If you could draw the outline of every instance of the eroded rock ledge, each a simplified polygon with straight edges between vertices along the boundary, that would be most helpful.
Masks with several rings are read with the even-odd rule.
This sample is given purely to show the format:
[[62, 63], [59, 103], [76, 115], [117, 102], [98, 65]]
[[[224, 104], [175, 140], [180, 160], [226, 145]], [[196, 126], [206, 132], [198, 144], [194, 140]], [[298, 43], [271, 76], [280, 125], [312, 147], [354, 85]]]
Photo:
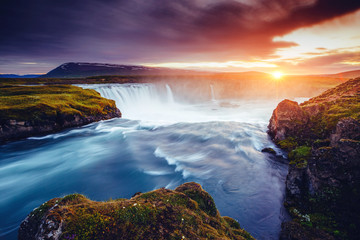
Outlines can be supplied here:
[[271, 138], [283, 149], [288, 150], [289, 166], [289, 171], [286, 181], [286, 194], [285, 205], [293, 218], [292, 222], [284, 223], [280, 239], [357, 239], [360, 234], [360, 211], [359, 207], [360, 197], [360, 78], [351, 80], [325, 92], [319, 96], [299, 105], [295, 102], [288, 100], [282, 101], [274, 111], [268, 127]]
[[253, 240], [250, 234], [241, 228], [238, 222], [228, 217], [221, 217], [211, 196], [197, 183], [191, 182], [184, 184], [173, 190], [163, 188], [146, 193], [138, 193], [130, 199], [120, 199], [103, 202], [92, 201], [79, 194], [72, 194], [64, 197], [50, 200], [31, 212], [20, 226], [18, 240], [53, 239], [60, 239], [166, 239], [246, 239]]
[[82, 116], [77, 114], [73, 115], [58, 114], [53, 117], [48, 117], [44, 116], [42, 121], [31, 120], [27, 121], [20, 121], [13, 119], [7, 120], [0, 123], [0, 143], [24, 138], [32, 136], [36, 136], [53, 133], [60, 131], [67, 128], [82, 126], [90, 123], [113, 118], [121, 117], [121, 111], [115, 107], [113, 108], [108, 107], [108, 114], [99, 114], [91, 116]]

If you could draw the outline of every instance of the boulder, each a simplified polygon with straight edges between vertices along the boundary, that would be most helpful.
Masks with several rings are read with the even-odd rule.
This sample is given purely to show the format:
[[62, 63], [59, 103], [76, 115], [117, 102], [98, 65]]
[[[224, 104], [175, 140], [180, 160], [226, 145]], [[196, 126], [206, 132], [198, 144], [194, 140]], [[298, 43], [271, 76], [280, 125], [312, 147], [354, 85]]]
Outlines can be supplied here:
[[297, 102], [286, 99], [279, 103], [276, 109], [274, 110], [268, 126], [269, 131], [268, 132], [269, 134], [275, 142], [283, 140], [289, 136], [295, 134], [298, 125], [303, 125], [307, 123], [308, 119], [307, 115], [298, 104]]

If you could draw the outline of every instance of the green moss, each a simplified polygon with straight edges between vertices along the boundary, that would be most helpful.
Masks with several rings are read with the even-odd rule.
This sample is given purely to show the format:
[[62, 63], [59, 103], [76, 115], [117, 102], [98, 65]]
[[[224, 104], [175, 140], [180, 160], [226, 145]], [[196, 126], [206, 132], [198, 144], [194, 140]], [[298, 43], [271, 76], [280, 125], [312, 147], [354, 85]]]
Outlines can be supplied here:
[[113, 110], [115, 106], [115, 102], [101, 97], [100, 94], [93, 90], [89, 89], [84, 89], [74, 86], [56, 85], [58, 86], [18, 86], [0, 87], [0, 119], [4, 120], [31, 121], [36, 121], [41, 122], [50, 119], [54, 119], [60, 115], [65, 116], [69, 115], [92, 116], [100, 114], [103, 115], [108, 113]]
[[311, 147], [307, 146], [300, 146], [293, 150], [289, 153], [289, 158], [306, 158], [310, 156], [311, 154]]
[[296, 165], [297, 168], [303, 168], [307, 166], [307, 160], [311, 155], [311, 147], [305, 146], [300, 146], [290, 152], [288, 155], [290, 162], [290, 164], [292, 164]]
[[280, 147], [282, 149], [290, 151], [293, 149], [295, 149], [298, 145], [298, 141], [294, 138], [296, 137], [289, 137], [285, 139], [280, 141], [277, 143]]
[[200, 185], [197, 185], [196, 183], [190, 182], [192, 183], [186, 183], [177, 188], [176, 187], [176, 191], [182, 192], [193, 200], [198, 203], [199, 208], [211, 216], [216, 216], [219, 214], [215, 205], [215, 203], [212, 197], [207, 192], [202, 189]]
[[59, 204], [63, 205], [70, 204], [77, 204], [81, 203], [85, 201], [87, 201], [87, 199], [84, 195], [76, 193], [72, 194], [70, 194], [64, 197], [60, 200]]

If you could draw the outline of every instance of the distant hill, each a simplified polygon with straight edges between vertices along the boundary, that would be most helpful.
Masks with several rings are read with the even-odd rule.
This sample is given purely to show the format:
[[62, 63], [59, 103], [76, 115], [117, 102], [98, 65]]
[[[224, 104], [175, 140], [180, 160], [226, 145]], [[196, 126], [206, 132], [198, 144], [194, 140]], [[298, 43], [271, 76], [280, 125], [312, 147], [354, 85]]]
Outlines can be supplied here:
[[32, 74], [27, 75], [23, 75], [9, 74], [0, 74], [0, 78], [35, 78], [41, 76], [39, 75], [30, 75]]
[[173, 69], [163, 68], [149, 67], [133, 65], [122, 65], [112, 64], [94, 63], [72, 62], [68, 62], [70, 63], [65, 63], [47, 73], [47, 74], [40, 76], [46, 78], [74, 78], [95, 76], [118, 75], [160, 75], [164, 74], [168, 75], [196, 73], [200, 73], [195, 71]]
[[340, 73], [334, 74], [322, 75], [327, 77], [344, 78], [353, 78], [360, 77], [360, 70], [355, 70], [353, 71], [342, 72]]

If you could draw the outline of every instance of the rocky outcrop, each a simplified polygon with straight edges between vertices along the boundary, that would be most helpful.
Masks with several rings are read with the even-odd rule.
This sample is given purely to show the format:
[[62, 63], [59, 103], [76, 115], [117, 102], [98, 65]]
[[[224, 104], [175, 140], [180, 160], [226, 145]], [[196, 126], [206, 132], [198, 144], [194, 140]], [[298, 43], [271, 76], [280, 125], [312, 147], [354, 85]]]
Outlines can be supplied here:
[[296, 126], [306, 124], [308, 121], [308, 117], [302, 109], [297, 102], [286, 99], [279, 103], [277, 107], [273, 112], [269, 125], [269, 133], [272, 138], [276, 141], [284, 140], [287, 137], [291, 135], [295, 135], [297, 131], [298, 127]]
[[104, 98], [97, 92], [91, 89], [83, 89], [79, 87], [70, 85], [34, 86], [28, 86], [11, 85], [7, 86], [0, 86], [0, 144], [12, 140], [52, 133], [71, 127], [75, 127], [87, 124], [93, 122], [117, 117], [121, 117], [121, 112], [116, 106], [115, 101]]
[[121, 117], [121, 111], [115, 107], [106, 107], [107, 114], [99, 114], [88, 116], [75, 115], [67, 114], [58, 114], [55, 116], [48, 117], [44, 115], [41, 121], [32, 120], [26, 121], [19, 121], [15, 119], [6, 120], [0, 121], [0, 144], [8, 141], [13, 140], [24, 138], [32, 136], [36, 136], [46, 134], [57, 132], [67, 128], [80, 126], [84, 125], [101, 120], [105, 120], [117, 117]]
[[360, 107], [360, 78], [349, 81], [314, 98], [300, 105], [286, 99], [275, 109], [269, 125], [269, 134], [280, 147], [288, 151], [289, 171], [286, 181], [286, 194], [285, 205], [293, 218], [293, 222], [283, 223], [283, 230], [281, 239], [357, 239], [360, 233], [360, 212], [358, 205], [360, 198]]
[[345, 118], [343, 119], [342, 119], [337, 123], [335, 132], [330, 136], [331, 144], [333, 147], [337, 146], [340, 140], [343, 139], [351, 139], [360, 141], [360, 123], [352, 118]]
[[170, 190], [163, 188], [147, 193], [138, 193], [130, 199], [121, 199], [104, 202], [98, 202], [92, 201], [79, 194], [73, 194], [60, 198], [56, 198], [49, 201], [32, 211], [22, 223], [19, 229], [18, 239], [22, 240], [45, 239], [43, 240], [70, 239], [186, 239], [254, 239], [251, 235], [241, 228], [238, 222], [228, 217], [221, 217], [212, 198], [199, 184], [192, 182], [183, 184], [174, 190]]

